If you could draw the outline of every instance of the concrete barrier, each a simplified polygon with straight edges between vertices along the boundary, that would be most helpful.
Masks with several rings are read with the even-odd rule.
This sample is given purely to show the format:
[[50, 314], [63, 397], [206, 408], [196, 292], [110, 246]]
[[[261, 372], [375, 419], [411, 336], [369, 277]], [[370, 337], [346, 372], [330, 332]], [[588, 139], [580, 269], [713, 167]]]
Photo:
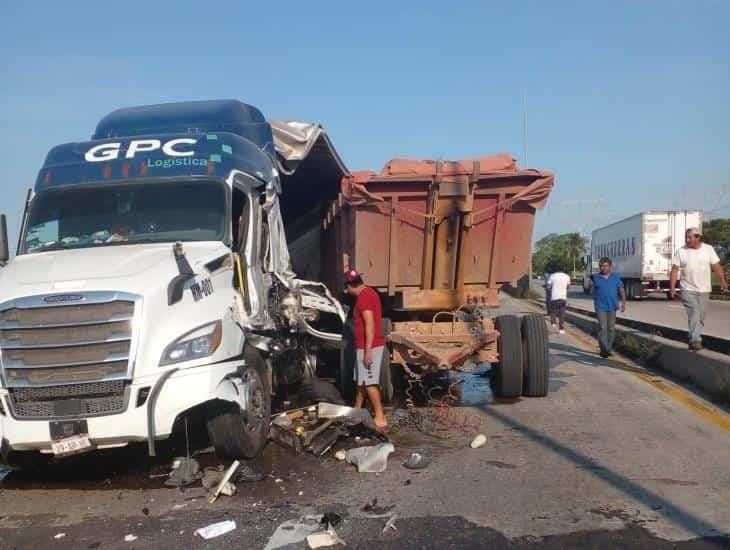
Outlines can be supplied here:
[[[693, 352], [688, 350], [686, 343], [668, 339], [661, 336], [648, 333], [633, 328], [616, 325], [616, 349], [639, 360], [643, 364], [648, 367], [666, 371], [679, 379], [689, 381], [726, 404], [730, 404], [730, 356], [708, 350]], [[595, 318], [567, 310], [565, 320], [587, 333], [596, 336], [599, 324]]]

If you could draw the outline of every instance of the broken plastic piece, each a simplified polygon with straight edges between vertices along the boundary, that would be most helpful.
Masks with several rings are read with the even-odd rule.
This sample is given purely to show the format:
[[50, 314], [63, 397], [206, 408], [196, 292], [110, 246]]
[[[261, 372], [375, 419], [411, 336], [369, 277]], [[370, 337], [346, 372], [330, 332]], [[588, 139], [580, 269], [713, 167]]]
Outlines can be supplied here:
[[391, 442], [382, 444], [368, 447], [360, 447], [349, 450], [346, 454], [346, 462], [356, 465], [359, 473], [380, 473], [386, 471], [388, 455], [396, 450]]
[[474, 438], [470, 444], [471, 449], [475, 449], [484, 446], [486, 443], [486, 438], [483, 434], [479, 434]]
[[197, 529], [194, 533], [205, 539], [209, 539], [217, 537], [236, 529], [236, 523], [232, 520], [226, 520], [226, 521], [215, 523], [202, 528]]
[[138, 538], [138, 537], [132, 534], [128, 534], [124, 537], [124, 541], [127, 542], [133, 542], [137, 540]]
[[236, 459], [228, 469], [213, 494], [209, 499], [209, 503], [213, 503], [221, 493], [231, 496], [235, 493], [235, 486], [229, 483], [230, 479], [240, 466], [240, 462]]
[[344, 541], [342, 541], [334, 530], [330, 527], [327, 531], [312, 534], [306, 537], [309, 548], [313, 549], [338, 545], [345, 545]]
[[311, 515], [295, 520], [289, 520], [280, 524], [270, 538], [264, 550], [274, 550], [281, 547], [302, 542], [310, 535], [320, 530], [321, 527], [322, 515]]
[[62, 532], [55, 535], [54, 538], [55, 539], [57, 540], [62, 538], [66, 536], [66, 535], [67, 534]]
[[384, 533], [388, 530], [393, 530], [393, 531], [397, 530], [395, 523], [398, 518], [398, 516], [394, 514], [389, 518], [384, 527], [382, 531], [382, 533]]
[[432, 460], [432, 456], [429, 452], [425, 451], [414, 451], [409, 454], [408, 459], [404, 462], [403, 466], [409, 469], [423, 469], [429, 466]]

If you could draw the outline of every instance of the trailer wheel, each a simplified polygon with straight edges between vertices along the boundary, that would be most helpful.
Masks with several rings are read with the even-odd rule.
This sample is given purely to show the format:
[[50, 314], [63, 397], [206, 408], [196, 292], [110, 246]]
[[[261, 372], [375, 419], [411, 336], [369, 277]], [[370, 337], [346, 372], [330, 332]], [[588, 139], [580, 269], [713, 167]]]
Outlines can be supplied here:
[[[379, 383], [382, 401], [385, 403], [389, 403], [393, 400], [394, 390], [390, 360], [390, 347], [386, 341], [381, 364], [380, 377]], [[387, 339], [392, 330], [392, 321], [388, 318], [383, 318], [381, 326], [383, 336]]]
[[520, 321], [516, 316], [507, 315], [495, 317], [495, 327], [500, 333], [498, 341], [498, 351], [500, 359], [496, 372], [495, 383], [495, 392], [499, 397], [514, 398], [521, 395], [523, 383], [523, 350]]
[[249, 385], [248, 405], [246, 412], [234, 404], [224, 403], [219, 406], [208, 420], [207, 427], [208, 434], [218, 456], [222, 458], [253, 458], [259, 454], [267, 441], [271, 408], [271, 393], [265, 363], [258, 351], [248, 346], [244, 350], [245, 365], [239, 369], [239, 374], [243, 381]]
[[549, 390], [549, 353], [547, 327], [541, 315], [530, 314], [523, 317], [522, 322], [523, 354], [523, 371], [524, 375], [523, 388], [523, 395], [531, 397], [543, 397], [547, 395]]

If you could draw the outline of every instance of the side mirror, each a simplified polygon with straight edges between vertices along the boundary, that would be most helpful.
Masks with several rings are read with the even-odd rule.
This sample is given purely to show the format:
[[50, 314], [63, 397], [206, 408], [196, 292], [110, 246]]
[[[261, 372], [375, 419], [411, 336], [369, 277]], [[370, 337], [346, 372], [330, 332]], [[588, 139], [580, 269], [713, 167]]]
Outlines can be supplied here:
[[0, 215], [0, 263], [6, 263], [9, 259], [9, 254], [8, 239], [7, 230], [6, 215]]

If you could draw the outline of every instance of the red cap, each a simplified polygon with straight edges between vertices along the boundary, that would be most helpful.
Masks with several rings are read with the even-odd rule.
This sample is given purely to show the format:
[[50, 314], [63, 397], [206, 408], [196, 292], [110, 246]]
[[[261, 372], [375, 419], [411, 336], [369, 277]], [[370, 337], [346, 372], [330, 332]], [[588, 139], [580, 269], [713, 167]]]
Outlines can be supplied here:
[[354, 269], [352, 269], [345, 272], [345, 282], [344, 280], [345, 285], [353, 283], [362, 282], [362, 274], [358, 272]]

